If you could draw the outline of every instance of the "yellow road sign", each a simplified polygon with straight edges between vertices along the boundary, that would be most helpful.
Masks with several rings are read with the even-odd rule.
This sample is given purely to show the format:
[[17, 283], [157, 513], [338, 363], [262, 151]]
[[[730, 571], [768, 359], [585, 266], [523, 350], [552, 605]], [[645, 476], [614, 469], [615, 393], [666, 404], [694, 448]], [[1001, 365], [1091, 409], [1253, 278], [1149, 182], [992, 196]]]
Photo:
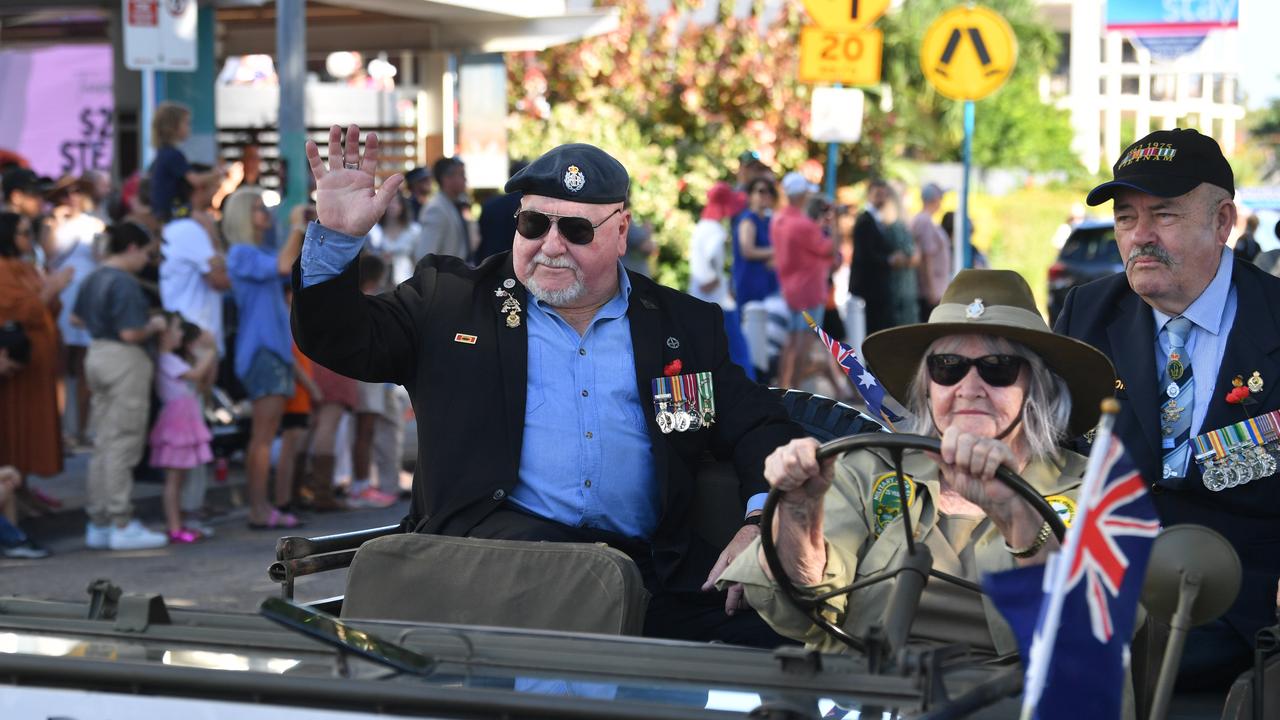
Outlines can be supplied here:
[[822, 28], [802, 27], [799, 81], [807, 83], [840, 83], [851, 86], [874, 85], [880, 83], [883, 48], [883, 33], [876, 29], [852, 31], [835, 31]]
[[978, 100], [990, 94], [1003, 85], [1016, 63], [1017, 51], [1016, 39], [1010, 25], [996, 12], [981, 6], [962, 6], [946, 12], [928, 28], [921, 43], [920, 60], [924, 75], [941, 94], [956, 100]]
[[814, 22], [825, 29], [834, 30], [853, 30], [868, 27], [888, 9], [891, 0], [804, 0], [804, 5]]

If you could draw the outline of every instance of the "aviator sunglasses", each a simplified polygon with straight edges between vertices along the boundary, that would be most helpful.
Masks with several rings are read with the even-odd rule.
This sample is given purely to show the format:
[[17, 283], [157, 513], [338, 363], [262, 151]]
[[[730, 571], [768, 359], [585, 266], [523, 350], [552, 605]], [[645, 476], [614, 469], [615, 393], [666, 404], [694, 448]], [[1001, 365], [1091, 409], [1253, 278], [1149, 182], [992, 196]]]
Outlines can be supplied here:
[[595, 230], [607, 222], [615, 215], [623, 211], [619, 208], [598, 223], [593, 224], [588, 218], [547, 214], [531, 210], [522, 210], [515, 214], [517, 231], [522, 236], [531, 240], [539, 239], [548, 233], [554, 222], [563, 238], [571, 244], [578, 245], [587, 245], [593, 241]]
[[1026, 360], [1020, 356], [1004, 354], [993, 354], [975, 358], [971, 358], [956, 354], [935, 354], [928, 357], [926, 363], [929, 376], [932, 381], [943, 386], [953, 386], [960, 382], [968, 373], [970, 366], [976, 367], [980, 378], [991, 387], [1007, 387], [1015, 383]]

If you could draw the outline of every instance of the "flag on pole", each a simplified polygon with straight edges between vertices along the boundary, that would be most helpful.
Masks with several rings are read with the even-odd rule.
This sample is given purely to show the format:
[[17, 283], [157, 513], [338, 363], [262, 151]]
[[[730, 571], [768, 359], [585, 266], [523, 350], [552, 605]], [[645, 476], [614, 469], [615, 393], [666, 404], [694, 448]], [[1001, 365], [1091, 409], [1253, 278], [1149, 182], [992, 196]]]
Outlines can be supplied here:
[[987, 593], [1010, 624], [1018, 640], [1026, 671], [1022, 720], [1055, 720], [1059, 718], [1120, 719], [1126, 670], [1124, 658], [1134, 630], [1141, 591], [1152, 546], [1160, 526], [1145, 483], [1108, 424], [1095, 440], [1074, 520], [1070, 525], [1064, 546], [1045, 565], [1026, 567], [988, 576], [984, 582]]
[[853, 382], [857, 390], [862, 397], [871, 415], [882, 418], [890, 430], [894, 430], [893, 423], [903, 419], [884, 406], [885, 391], [880, 383], [859, 360], [855, 351], [849, 346], [831, 337], [820, 327], [816, 325], [809, 313], [803, 312], [804, 317], [810, 328], [814, 330], [823, 344]]

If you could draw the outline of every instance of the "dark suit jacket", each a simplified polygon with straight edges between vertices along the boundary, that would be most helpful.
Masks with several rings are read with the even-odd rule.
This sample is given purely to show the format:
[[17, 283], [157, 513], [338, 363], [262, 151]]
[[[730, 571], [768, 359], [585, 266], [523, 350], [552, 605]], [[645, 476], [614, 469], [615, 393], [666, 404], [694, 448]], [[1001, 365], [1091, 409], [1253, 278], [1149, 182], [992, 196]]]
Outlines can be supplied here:
[[[1090, 343], [1111, 357], [1119, 375], [1117, 396], [1122, 406], [1114, 428], [1142, 474], [1150, 482], [1161, 477], [1162, 455], [1157, 404], [1160, 393], [1154, 354], [1155, 330], [1151, 308], [1131, 290], [1124, 274], [1117, 274], [1071, 290], [1055, 326], [1055, 331]], [[1258, 628], [1275, 623], [1277, 580], [1280, 575], [1280, 474], [1216, 493], [1204, 488], [1198, 468], [1193, 461], [1187, 490], [1171, 491], [1155, 488], [1153, 498], [1163, 524], [1194, 523], [1205, 525], [1223, 534], [1235, 546], [1245, 572], [1239, 598], [1225, 619], [1251, 643]], [[1254, 415], [1280, 408], [1280, 321], [1275, 310], [1280, 307], [1280, 280], [1239, 259], [1234, 263], [1232, 281], [1237, 293], [1238, 308], [1201, 433], [1243, 420], [1241, 408], [1224, 402], [1233, 377], [1258, 371], [1266, 383], [1250, 412]]]
[[[517, 482], [525, 414], [527, 371], [527, 323], [510, 329], [495, 291], [514, 275], [510, 253], [502, 253], [472, 269], [455, 257], [425, 256], [413, 277], [388, 294], [364, 297], [358, 289], [356, 262], [337, 278], [302, 289], [298, 265], [294, 271], [293, 332], [299, 348], [313, 360], [344, 375], [368, 382], [391, 382], [404, 385], [411, 395], [418, 422], [418, 457], [410, 515], [403, 521], [405, 530], [463, 536], [504, 501]], [[769, 390], [751, 382], [729, 358], [720, 308], [629, 273], [632, 289], [628, 314], [636, 364], [636, 381], [648, 426], [663, 509], [652, 543], [654, 564], [665, 589], [696, 591], [721, 551], [697, 540], [690, 531], [690, 513], [696, 466], [708, 453], [735, 463], [742, 500], [768, 489], [762, 478], [764, 458], [776, 447], [804, 434]], [[682, 373], [713, 371], [717, 420], [710, 429], [664, 435], [657, 427], [650, 383], [674, 359], [682, 360]], [[529, 303], [525, 288], [516, 281], [511, 292], [524, 308]], [[455, 339], [458, 333], [476, 336], [473, 345]]]
[[866, 301], [866, 334], [894, 326], [890, 295], [890, 283], [891, 269], [889, 259], [893, 250], [878, 221], [865, 210], [857, 216], [853, 230], [853, 253], [850, 277], [850, 292]]

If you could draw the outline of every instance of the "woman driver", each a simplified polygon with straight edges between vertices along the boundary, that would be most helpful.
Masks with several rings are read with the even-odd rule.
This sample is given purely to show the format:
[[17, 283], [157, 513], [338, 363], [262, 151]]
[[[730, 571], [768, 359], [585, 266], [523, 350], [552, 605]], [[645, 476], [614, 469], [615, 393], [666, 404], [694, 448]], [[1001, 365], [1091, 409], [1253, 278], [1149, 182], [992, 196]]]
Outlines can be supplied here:
[[[1017, 272], [967, 269], [954, 279], [927, 323], [892, 328], [871, 335], [864, 344], [864, 356], [888, 392], [904, 400], [915, 419], [906, 431], [941, 438], [941, 456], [907, 450], [902, 461], [914, 536], [932, 551], [935, 569], [975, 582], [984, 574], [1042, 561], [1057, 544], [1041, 515], [993, 476], [1001, 463], [1016, 471], [1070, 522], [1086, 458], [1056, 446], [1062, 438], [1080, 436], [1097, 422], [1100, 401], [1113, 393], [1115, 372], [1107, 357], [1089, 345], [1051, 332], [1035, 307], [1030, 288]], [[834, 462], [816, 462], [817, 441], [806, 437], [779, 448], [766, 460], [765, 479], [785, 491], [777, 508], [774, 532], [781, 562], [802, 593], [818, 594], [894, 567], [906, 544], [894, 470], [888, 452], [874, 448], [850, 452]], [[965, 643], [978, 654], [1003, 655], [1018, 651], [1015, 639], [998, 613], [976, 592], [933, 578], [926, 585], [911, 631], [911, 639], [940, 643]], [[742, 582], [749, 602], [777, 631], [828, 651], [845, 649], [781, 596], [757, 547], [746, 549], [721, 577], [720, 583]], [[894, 583], [886, 581], [829, 601], [838, 624], [857, 638], [881, 618]]]

